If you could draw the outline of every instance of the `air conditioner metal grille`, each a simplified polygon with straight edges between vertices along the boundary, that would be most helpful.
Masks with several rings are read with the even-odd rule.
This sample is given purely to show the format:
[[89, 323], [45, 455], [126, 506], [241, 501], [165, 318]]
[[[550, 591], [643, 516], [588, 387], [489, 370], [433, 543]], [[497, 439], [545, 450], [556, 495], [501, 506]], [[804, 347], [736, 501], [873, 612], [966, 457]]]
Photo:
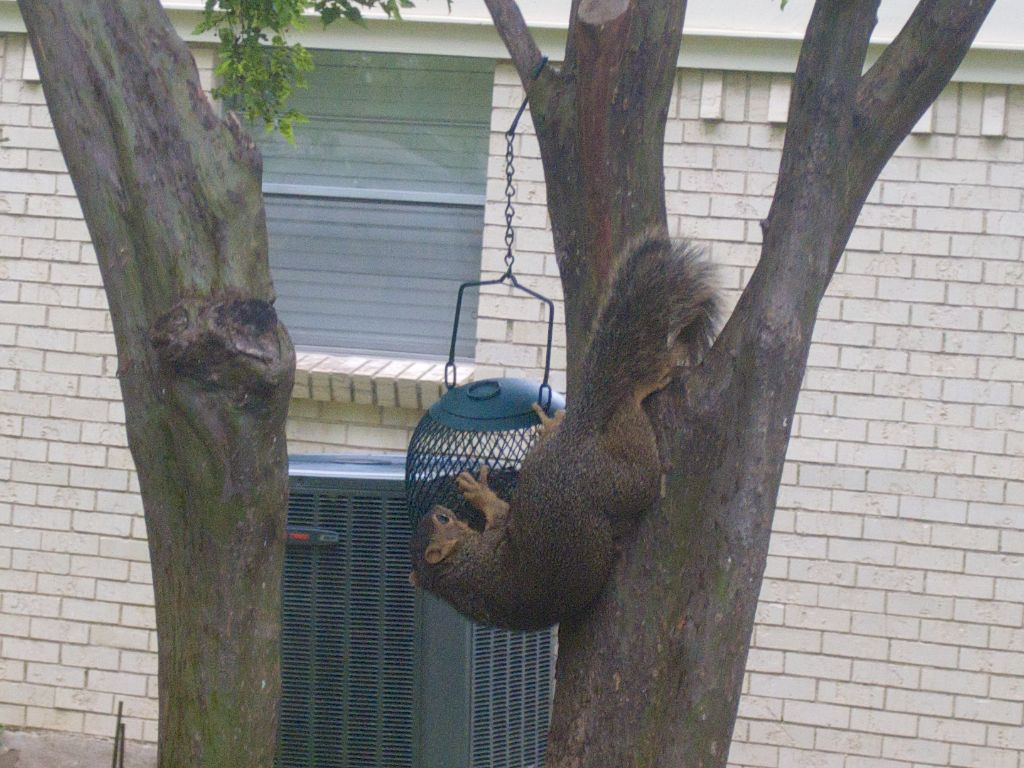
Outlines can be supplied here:
[[345, 493], [315, 482], [291, 482], [288, 526], [308, 526], [338, 533], [337, 545], [288, 546], [283, 582], [282, 661], [282, 696], [278, 768], [412, 768], [415, 629], [415, 595], [407, 585], [409, 522], [401, 492]]
[[408, 582], [410, 523], [405, 497], [403, 457], [293, 457], [288, 516], [289, 530], [308, 539], [288, 544], [284, 569], [282, 603], [282, 694], [277, 768], [542, 768], [553, 684], [554, 633], [514, 633], [473, 624], [430, 595], [413, 590]]
[[553, 633], [549, 631], [524, 633], [499, 630], [473, 624], [472, 687], [471, 768], [542, 768], [544, 757], [552, 691], [552, 671], [550, 663], [553, 652]]

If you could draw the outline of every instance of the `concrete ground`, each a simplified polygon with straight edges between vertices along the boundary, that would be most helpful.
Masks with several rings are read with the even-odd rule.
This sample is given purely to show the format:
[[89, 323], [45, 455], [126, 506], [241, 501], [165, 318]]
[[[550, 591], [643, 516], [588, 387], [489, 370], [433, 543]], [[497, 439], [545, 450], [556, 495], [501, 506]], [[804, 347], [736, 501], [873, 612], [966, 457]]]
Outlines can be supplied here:
[[[113, 754], [113, 740], [79, 735], [39, 731], [18, 731], [6, 729], [0, 732], [0, 768], [110, 768]], [[124, 768], [154, 768], [156, 764], [156, 745], [128, 741], [125, 748]]]

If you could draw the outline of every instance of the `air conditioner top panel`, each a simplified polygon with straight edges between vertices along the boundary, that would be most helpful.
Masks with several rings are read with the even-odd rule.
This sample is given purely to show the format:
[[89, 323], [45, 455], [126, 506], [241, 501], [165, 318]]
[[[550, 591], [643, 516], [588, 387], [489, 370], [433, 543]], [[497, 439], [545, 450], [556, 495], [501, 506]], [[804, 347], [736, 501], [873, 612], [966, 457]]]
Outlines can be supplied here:
[[346, 454], [289, 455], [289, 475], [293, 477], [330, 477], [355, 480], [405, 481], [405, 454], [375, 455]]

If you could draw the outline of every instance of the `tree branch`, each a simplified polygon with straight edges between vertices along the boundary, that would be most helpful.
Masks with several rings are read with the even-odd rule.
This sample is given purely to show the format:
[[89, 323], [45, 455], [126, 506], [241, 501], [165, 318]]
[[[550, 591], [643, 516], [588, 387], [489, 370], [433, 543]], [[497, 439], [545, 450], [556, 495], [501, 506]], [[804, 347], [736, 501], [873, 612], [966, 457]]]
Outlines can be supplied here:
[[[766, 246], [772, 238], [772, 219], [784, 216], [797, 206], [820, 204], [841, 187], [845, 179], [845, 165], [852, 153], [852, 142], [856, 132], [854, 121], [857, 90], [867, 53], [870, 35], [876, 23], [879, 0], [817, 0], [807, 30], [794, 80], [793, 96], [775, 196], [765, 229]], [[794, 232], [807, 228], [793, 227]]]
[[[817, 305], [828, 284], [834, 261], [845, 245], [845, 238], [837, 239], [830, 223], [842, 215], [857, 132], [854, 119], [857, 92], [880, 0], [817, 0], [808, 25], [795, 76], [789, 120], [775, 195], [768, 217], [762, 224], [765, 239], [760, 262], [744, 293], [738, 310], [758, 305], [757, 311], [736, 311], [721, 334], [709, 361], [707, 379], [721, 386], [741, 348], [751, 343], [774, 345], [788, 339], [799, 345], [808, 345]], [[776, 329], [767, 333], [758, 330], [770, 317], [783, 325], [800, 317], [802, 328]], [[807, 221], [817, 221], [819, 226], [806, 226]]]
[[[777, 187], [770, 214], [764, 225], [765, 239], [762, 261], [746, 290], [742, 306], [757, 291], [778, 297], [789, 295], [795, 299], [790, 310], [805, 317], [802, 344], [809, 335], [818, 304], [840, 259], [862, 205], [882, 168], [959, 66], [995, 0], [921, 0], [895, 40], [865, 74], [860, 75], [878, 0], [860, 0], [854, 3], [818, 0], [810, 21], [794, 84], [794, 96]], [[737, 312], [723, 334], [723, 346], [715, 355], [726, 366], [724, 347], [739, 343], [741, 313]], [[800, 226], [800, 221], [831, 221], [828, 227]], [[708, 375], [721, 389], [721, 369]]]
[[921, 0], [899, 34], [862, 78], [856, 93], [856, 118], [859, 131], [857, 158], [861, 177], [873, 183], [884, 164], [949, 81], [966, 54], [996, 0]]
[[875, 129], [877, 138], [896, 132], [895, 123], [904, 122], [908, 131], [951, 79], [996, 0], [921, 0], [899, 34], [862, 78], [857, 93], [858, 117], [865, 121], [861, 126], [863, 130]]
[[[553, 237], [566, 301], [566, 324], [571, 334], [578, 327], [588, 333], [617, 261], [633, 241], [669, 235], [664, 199], [664, 129], [676, 75], [686, 0], [573, 0], [565, 56], [547, 120], [539, 123], [538, 132], [545, 161], [549, 209], [574, 209], [570, 217], [552, 216]], [[573, 387], [585, 342], [577, 348], [570, 344], [568, 355], [569, 392]]]
[[[686, 555], [678, 590], [685, 596], [688, 582], [705, 573], [725, 582], [727, 599], [718, 603], [744, 619], [701, 628], [692, 604], [664, 601], [670, 612], [681, 609], [693, 634], [677, 645], [681, 654], [694, 647], [705, 649], [679, 686], [669, 711], [687, 711], [706, 676], [730, 677], [736, 687], [742, 678], [742, 640], [750, 634], [788, 438], [819, 305], [865, 199], [883, 166], [958, 65], [994, 0], [922, 0], [898, 38], [866, 75], [861, 74], [879, 0], [817, 0], [809, 24], [795, 78], [790, 118], [775, 197], [764, 230], [762, 257], [734, 313], [703, 369], [687, 382], [692, 428], [699, 436], [705, 466], [688, 466], [682, 452], [674, 457], [681, 468], [670, 480], [668, 519], [682, 541], [689, 530], [698, 528], [706, 562], [694, 563], [699, 554]], [[693, 747], [682, 734], [664, 747], [665, 765], [677, 764]], [[740, 665], [717, 649], [739, 650]]]
[[528, 28], [515, 0], [484, 0], [499, 34], [502, 39], [524, 86], [527, 90], [535, 79], [543, 56]]

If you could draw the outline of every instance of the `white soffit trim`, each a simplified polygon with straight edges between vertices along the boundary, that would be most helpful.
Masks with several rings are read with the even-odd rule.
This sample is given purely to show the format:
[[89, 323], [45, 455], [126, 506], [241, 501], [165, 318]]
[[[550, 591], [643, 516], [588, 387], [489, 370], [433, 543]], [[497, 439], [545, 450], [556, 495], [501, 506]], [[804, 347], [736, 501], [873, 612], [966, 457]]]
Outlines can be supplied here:
[[[398, 23], [370, 17], [365, 28], [341, 22], [326, 30], [312, 18], [304, 28], [293, 32], [292, 39], [308, 47], [389, 52], [457, 55], [505, 60], [509, 57], [485, 13], [481, 14], [482, 0], [455, 0], [451, 17], [447, 13], [445, 0], [420, 0], [421, 8], [405, 11], [406, 21]], [[781, 16], [785, 23], [773, 21], [759, 31], [722, 29], [711, 25], [718, 21], [714, 13], [692, 2], [679, 64], [685, 68], [782, 73], [793, 73], [799, 52], [800, 34], [793, 31], [798, 16], [786, 17], [790, 10], [799, 10], [800, 0], [792, 0]], [[1005, 0], [997, 3], [976, 44], [953, 79], [957, 81], [1000, 84], [1024, 84], [1024, 21], [1015, 21], [1012, 12], [1007, 20], [996, 15], [1016, 5], [1020, 0]], [[563, 57], [566, 33], [563, 23], [555, 21], [568, 13], [557, 0], [520, 0], [528, 19], [541, 19], [531, 27], [543, 52], [557, 63]], [[212, 32], [199, 37], [193, 34], [202, 5], [202, 0], [168, 0], [163, 3], [177, 30], [187, 41], [215, 43]], [[15, 0], [0, 0], [0, 32], [25, 32]], [[1008, 38], [998, 30], [1021, 27], [1021, 36]], [[885, 39], [871, 46], [871, 59], [883, 50]], [[764, 4], [773, 14], [777, 9], [766, 0]], [[892, 29], [898, 20], [884, 19]]]

